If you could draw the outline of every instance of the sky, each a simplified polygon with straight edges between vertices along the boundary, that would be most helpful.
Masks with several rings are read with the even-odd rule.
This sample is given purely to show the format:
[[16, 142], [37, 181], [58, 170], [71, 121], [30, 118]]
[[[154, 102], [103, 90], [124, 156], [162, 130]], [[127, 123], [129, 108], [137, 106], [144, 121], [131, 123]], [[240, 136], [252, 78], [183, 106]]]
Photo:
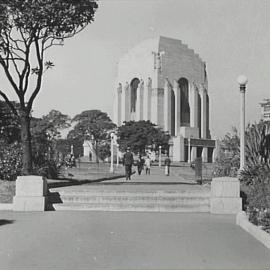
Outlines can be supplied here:
[[270, 98], [270, 75], [269, 71], [270, 61], [270, 0], [264, 0], [131, 0], [105, 0], [99, 1], [99, 7], [95, 15], [95, 20], [83, 31], [71, 39], [66, 40], [63, 47], [58, 46], [51, 49], [46, 58], [55, 64], [54, 68], [45, 73], [42, 89], [34, 104], [33, 115], [39, 117], [46, 114], [54, 108], [72, 117], [85, 110], [98, 109], [108, 113], [112, 118], [113, 106], [113, 98], [118, 60], [129, 50], [144, 40], [162, 35], [168, 37], [179, 39], [200, 55], [207, 65], [209, 99], [210, 97], [210, 126], [212, 137], [222, 138], [234, 126], [239, 127], [240, 103], [240, 96], [237, 78], [240, 74], [245, 74], [248, 78], [246, 97], [246, 122], [252, 123], [260, 120], [260, 102], [265, 98]]

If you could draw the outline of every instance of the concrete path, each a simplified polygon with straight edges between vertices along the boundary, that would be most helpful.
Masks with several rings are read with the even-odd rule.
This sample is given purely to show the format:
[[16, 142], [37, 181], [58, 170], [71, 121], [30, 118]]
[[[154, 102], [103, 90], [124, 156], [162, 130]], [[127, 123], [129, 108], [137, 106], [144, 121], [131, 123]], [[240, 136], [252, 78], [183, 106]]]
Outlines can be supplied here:
[[270, 269], [270, 251], [260, 243], [235, 224], [235, 216], [203, 214], [157, 213], [99, 212], [62, 212], [24, 213], [6, 212], [2, 211], [0, 221], [0, 269], [7, 270], [50, 270], [55, 269], [59, 270], [132, 269], [229, 269]]

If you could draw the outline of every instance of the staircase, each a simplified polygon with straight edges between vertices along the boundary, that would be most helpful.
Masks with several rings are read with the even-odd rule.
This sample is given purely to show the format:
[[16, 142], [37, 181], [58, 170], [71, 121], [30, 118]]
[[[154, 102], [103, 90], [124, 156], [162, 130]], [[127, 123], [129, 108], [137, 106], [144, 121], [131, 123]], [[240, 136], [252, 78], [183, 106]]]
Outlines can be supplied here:
[[51, 189], [48, 201], [50, 206], [50, 210], [77, 210], [100, 211], [128, 211], [161, 212], [210, 212], [210, 194], [209, 189], [205, 189], [200, 186], [193, 187], [191, 186], [178, 188], [167, 186], [157, 187], [159, 186], [151, 187], [142, 185], [138, 186], [127, 185], [118, 187], [116, 186], [110, 187], [85, 185], [86, 186], [77, 186]]

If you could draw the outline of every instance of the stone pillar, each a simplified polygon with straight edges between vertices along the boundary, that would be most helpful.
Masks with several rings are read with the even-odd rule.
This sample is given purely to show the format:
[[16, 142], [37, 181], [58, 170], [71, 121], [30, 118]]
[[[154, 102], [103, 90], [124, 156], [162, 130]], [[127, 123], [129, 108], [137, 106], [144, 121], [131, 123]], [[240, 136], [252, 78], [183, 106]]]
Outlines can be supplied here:
[[191, 151], [191, 162], [195, 161], [197, 157], [197, 147], [196, 146], [192, 146]]
[[220, 177], [216, 178], [213, 178], [211, 184], [211, 189], [210, 208], [210, 212], [214, 214], [236, 214], [240, 211], [242, 210], [242, 200], [240, 197], [240, 183], [238, 179], [237, 178], [227, 177]]
[[47, 183], [46, 179], [41, 176], [30, 175], [28, 176], [18, 176], [16, 182], [16, 193], [13, 199], [13, 211], [46, 211], [47, 187]]
[[136, 121], [144, 120], [143, 119], [143, 113], [144, 107], [143, 108], [144, 103], [143, 105], [144, 89], [144, 84], [143, 80], [140, 80], [140, 82], [137, 89], [137, 94], [136, 111]]
[[84, 140], [83, 147], [83, 151], [84, 149], [83, 155], [84, 157], [88, 157], [89, 159], [90, 149], [91, 151], [90, 141]]
[[158, 88], [154, 88], [153, 90], [152, 88], [151, 104], [151, 122], [157, 124], [158, 124]]
[[151, 106], [152, 82], [151, 78], [148, 78], [148, 80], [146, 86], [144, 90], [143, 107], [144, 108], [143, 113], [144, 114], [143, 117], [144, 120], [151, 120]]
[[201, 138], [207, 139], [207, 107], [206, 94], [206, 90], [203, 85], [201, 85], [199, 91], [199, 92], [201, 99]]
[[189, 87], [189, 95], [190, 113], [190, 127], [198, 127], [198, 90], [195, 84], [196, 83], [191, 83]]
[[128, 82], [127, 81], [122, 92], [122, 99], [121, 104], [122, 102], [122, 107], [121, 111], [122, 115], [121, 119], [122, 123], [125, 121], [130, 121], [130, 90], [130, 86]]
[[184, 142], [184, 138], [181, 136], [176, 136], [178, 137], [173, 137], [173, 161], [176, 162], [184, 161], [185, 155]]
[[173, 85], [173, 89], [175, 97], [175, 136], [179, 135], [180, 131], [181, 112], [181, 94], [179, 86], [177, 81], [175, 80], [174, 79]]
[[165, 132], [169, 132], [171, 135], [171, 87], [170, 83], [167, 78], [165, 81], [164, 90], [164, 130]]
[[220, 142], [217, 138], [215, 141], [215, 148], [213, 149], [212, 160], [213, 162], [217, 162], [215, 161], [218, 160], [220, 153]]
[[121, 115], [122, 117], [121, 113], [122, 107], [122, 85], [120, 82], [117, 88], [116, 98], [115, 107], [116, 105], [115, 110], [115, 115], [116, 113], [115, 122], [118, 127], [119, 126], [122, 124]]
[[203, 147], [202, 154], [202, 162], [206, 162], [204, 163], [208, 162], [208, 148], [207, 147]]

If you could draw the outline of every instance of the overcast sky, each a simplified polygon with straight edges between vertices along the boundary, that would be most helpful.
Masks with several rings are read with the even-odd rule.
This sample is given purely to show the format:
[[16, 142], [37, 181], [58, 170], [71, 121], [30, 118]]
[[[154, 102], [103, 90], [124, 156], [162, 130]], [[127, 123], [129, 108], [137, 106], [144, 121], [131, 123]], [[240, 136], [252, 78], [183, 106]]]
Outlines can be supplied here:
[[55, 67], [47, 72], [44, 78], [43, 88], [34, 105], [34, 116], [41, 116], [46, 114], [52, 109], [56, 109], [71, 116], [90, 109], [100, 109], [112, 116], [114, 85], [116, 76], [118, 59], [130, 49], [143, 40], [161, 35], [178, 39], [196, 51], [207, 64], [210, 102], [210, 125], [212, 136], [222, 137], [231, 127], [239, 125], [239, 92], [236, 80], [239, 74], [245, 74], [249, 79], [246, 96], [246, 107], [247, 122], [259, 121], [260, 115], [260, 102], [265, 98], [270, 98], [270, 75], [269, 71], [270, 59], [270, 1], [231, 0], [186, 0], [107, 0], [99, 2], [99, 7], [95, 16], [95, 21], [77, 36], [66, 41], [64, 46], [53, 48], [46, 59], [54, 62]]

